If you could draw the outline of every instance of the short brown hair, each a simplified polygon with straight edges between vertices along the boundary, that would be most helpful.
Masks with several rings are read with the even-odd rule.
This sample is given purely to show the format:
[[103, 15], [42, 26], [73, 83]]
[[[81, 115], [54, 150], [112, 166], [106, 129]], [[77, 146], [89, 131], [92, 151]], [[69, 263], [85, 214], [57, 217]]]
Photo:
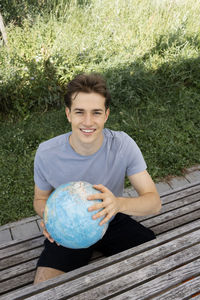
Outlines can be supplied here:
[[106, 110], [109, 108], [111, 99], [110, 93], [107, 87], [106, 82], [103, 77], [99, 74], [95, 73], [86, 74], [85, 72], [84, 74], [80, 74], [78, 75], [72, 80], [68, 83], [67, 87], [67, 91], [65, 95], [64, 96], [65, 103], [68, 108], [71, 109], [72, 99], [72, 95], [76, 93], [82, 92], [87, 93], [91, 93], [93, 92], [102, 95], [105, 99], [105, 106]]

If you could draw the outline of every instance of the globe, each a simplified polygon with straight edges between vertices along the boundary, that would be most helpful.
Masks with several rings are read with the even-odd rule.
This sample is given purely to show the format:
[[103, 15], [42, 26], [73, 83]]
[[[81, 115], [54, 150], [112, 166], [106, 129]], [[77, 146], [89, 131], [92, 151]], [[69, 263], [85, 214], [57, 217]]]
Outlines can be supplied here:
[[44, 214], [44, 222], [46, 229], [53, 239], [59, 244], [65, 247], [76, 249], [82, 248], [86, 248], [94, 244], [103, 237], [109, 224], [107, 223], [100, 226], [101, 217], [95, 220], [91, 217], [98, 212], [97, 211], [89, 212], [88, 208], [97, 202], [101, 202], [103, 200], [86, 200], [89, 195], [100, 193], [101, 192], [93, 188], [91, 183], [80, 181], [78, 182], [69, 182], [69, 183], [60, 185], [49, 197], [46, 203]]

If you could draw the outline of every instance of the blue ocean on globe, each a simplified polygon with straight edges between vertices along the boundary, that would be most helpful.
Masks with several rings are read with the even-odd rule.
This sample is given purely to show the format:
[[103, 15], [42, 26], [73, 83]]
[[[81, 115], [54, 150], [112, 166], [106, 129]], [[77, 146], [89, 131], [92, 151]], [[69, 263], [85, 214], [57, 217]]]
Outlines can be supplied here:
[[100, 226], [101, 217], [95, 220], [91, 218], [98, 211], [89, 212], [88, 208], [97, 202], [101, 202], [103, 200], [86, 200], [89, 195], [100, 193], [101, 192], [93, 188], [92, 184], [82, 181], [77, 182], [69, 182], [58, 187], [50, 196], [47, 201], [44, 212], [44, 221], [46, 229], [54, 240], [59, 244], [65, 247], [77, 249], [80, 248], [87, 248], [102, 238], [106, 231], [109, 223]]

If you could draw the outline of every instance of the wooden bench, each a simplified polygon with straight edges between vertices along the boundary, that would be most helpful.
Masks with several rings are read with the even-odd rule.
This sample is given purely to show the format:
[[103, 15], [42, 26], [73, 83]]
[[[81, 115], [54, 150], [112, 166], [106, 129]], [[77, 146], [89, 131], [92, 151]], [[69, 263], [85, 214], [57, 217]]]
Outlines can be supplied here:
[[43, 248], [44, 237], [40, 234], [21, 241], [16, 240], [0, 245], [0, 299], [8, 300], [15, 299], [85, 299], [89, 300], [104, 299], [160, 299], [184, 299], [189, 299], [192, 295], [196, 300], [200, 295], [200, 182], [195, 183], [165, 194], [161, 197], [163, 206], [160, 214], [155, 216], [141, 217], [136, 219], [146, 226], [152, 229], [157, 234], [157, 239], [125, 251], [107, 258], [103, 257], [96, 253], [92, 262], [88, 265], [57, 277], [36, 286], [32, 285], [34, 277], [37, 260]]

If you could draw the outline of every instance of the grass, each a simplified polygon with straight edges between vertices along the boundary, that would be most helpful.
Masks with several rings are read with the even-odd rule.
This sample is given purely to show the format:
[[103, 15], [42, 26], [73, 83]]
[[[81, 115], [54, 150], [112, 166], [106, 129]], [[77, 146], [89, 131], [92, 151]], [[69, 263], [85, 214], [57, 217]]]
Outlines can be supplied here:
[[33, 179], [33, 165], [36, 148], [39, 143], [47, 138], [50, 138], [56, 135], [63, 133], [63, 130], [68, 130], [69, 128], [62, 112], [53, 111], [45, 114], [32, 114], [29, 118], [17, 122], [9, 121], [1, 123], [0, 138], [2, 147], [0, 153], [0, 161], [1, 167], [0, 171], [1, 183], [1, 196], [0, 200], [1, 208], [1, 224], [5, 223], [35, 214], [33, 210], [32, 199], [33, 201], [33, 188], [34, 184]]
[[[35, 214], [32, 207], [33, 191], [33, 164], [35, 152], [40, 142], [71, 129], [65, 117], [62, 105], [62, 96], [65, 83], [80, 71], [96, 71], [102, 73], [107, 79], [112, 95], [111, 115], [106, 126], [114, 130], [123, 130], [133, 137], [140, 147], [147, 162], [149, 171], [155, 181], [169, 175], [180, 175], [184, 168], [200, 163], [199, 155], [200, 141], [200, 59], [199, 55], [200, 47], [200, 19], [199, 21], [200, 5], [198, 0], [156, 1], [145, 0], [135, 1], [110, 1], [106, 0], [86, 1], [58, 1], [52, 7], [43, 6], [40, 15], [32, 2], [32, 14], [13, 21], [9, 14], [7, 28], [9, 48], [1, 47], [0, 58], [0, 80], [1, 106], [2, 110], [0, 128], [0, 182], [1, 186], [0, 195], [0, 225]], [[30, 1], [27, 1], [27, 12], [29, 12], [28, 6]]]

